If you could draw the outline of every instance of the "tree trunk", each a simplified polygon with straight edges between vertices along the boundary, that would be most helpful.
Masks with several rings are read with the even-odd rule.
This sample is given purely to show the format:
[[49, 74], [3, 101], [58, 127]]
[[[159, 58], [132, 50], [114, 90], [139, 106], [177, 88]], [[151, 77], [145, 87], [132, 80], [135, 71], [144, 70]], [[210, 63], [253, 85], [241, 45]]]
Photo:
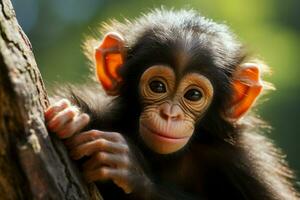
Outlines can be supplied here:
[[0, 105], [0, 199], [102, 199], [94, 185], [85, 186], [77, 169], [69, 158], [65, 149], [61, 142], [55, 137], [50, 138], [44, 123], [44, 119], [43, 110], [48, 106], [48, 99], [41, 76], [36, 64], [29, 41], [17, 22], [13, 8], [10, 0], [0, 0]]

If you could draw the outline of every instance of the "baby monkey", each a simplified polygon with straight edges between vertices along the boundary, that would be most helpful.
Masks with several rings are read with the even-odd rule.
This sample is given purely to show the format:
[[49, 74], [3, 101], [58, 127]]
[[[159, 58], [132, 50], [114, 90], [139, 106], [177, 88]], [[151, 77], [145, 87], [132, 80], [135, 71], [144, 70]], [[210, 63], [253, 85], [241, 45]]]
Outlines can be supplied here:
[[[261, 132], [262, 122], [249, 112], [262, 91], [267, 89], [267, 85], [261, 78], [266, 65], [250, 59], [243, 46], [225, 24], [216, 23], [191, 10], [170, 11], [162, 9], [157, 9], [137, 19], [123, 22], [113, 21], [103, 26], [103, 40], [95, 39], [97, 49], [88, 52], [94, 64], [97, 77], [103, 90], [88, 87], [70, 91], [70, 95], [62, 93], [70, 98], [57, 101], [46, 110], [45, 116], [48, 129], [63, 139], [72, 159], [77, 160], [82, 164], [82, 174], [87, 182], [96, 182], [104, 199], [149, 199], [153, 200], [170, 199], [205, 199], [276, 200], [280, 199], [293, 200], [299, 197], [294, 187], [294, 178], [281, 153]], [[96, 47], [88, 41], [87, 47]]]

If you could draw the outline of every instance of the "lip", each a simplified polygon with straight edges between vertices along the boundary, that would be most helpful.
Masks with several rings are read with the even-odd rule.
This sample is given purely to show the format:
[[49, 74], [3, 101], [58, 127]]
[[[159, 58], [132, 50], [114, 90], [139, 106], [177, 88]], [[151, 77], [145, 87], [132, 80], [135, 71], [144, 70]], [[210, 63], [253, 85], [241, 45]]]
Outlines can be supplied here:
[[160, 133], [155, 131], [154, 131], [145, 125], [143, 123], [142, 125], [147, 131], [149, 133], [161, 139], [162, 139], [174, 142], [174, 141], [178, 141], [177, 142], [182, 140], [186, 140], [188, 137], [189, 136], [178, 137], [168, 136], [170, 135]]

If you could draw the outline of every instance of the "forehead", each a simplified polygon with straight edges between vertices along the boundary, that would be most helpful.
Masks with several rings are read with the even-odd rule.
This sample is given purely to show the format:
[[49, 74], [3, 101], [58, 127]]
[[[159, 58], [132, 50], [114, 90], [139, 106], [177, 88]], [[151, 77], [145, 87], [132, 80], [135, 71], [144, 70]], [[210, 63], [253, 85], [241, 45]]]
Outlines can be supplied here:
[[163, 37], [159, 35], [155, 35], [150, 38], [145, 37], [142, 41], [146, 47], [147, 44], [150, 48], [144, 49], [146, 56], [152, 59], [150, 62], [152, 65], [156, 64], [160, 64], [170, 66], [174, 71], [177, 76], [183, 76], [187, 73], [192, 72], [197, 72], [202, 74], [206, 74], [210, 71], [215, 71], [216, 65], [215, 61], [216, 59], [215, 52], [212, 48], [211, 40], [209, 40], [205, 34], [199, 35], [193, 34], [189, 32], [185, 33], [181, 32], [181, 33], [174, 34], [167, 37]]
[[145, 31], [133, 46], [129, 48], [128, 55], [128, 66], [133, 64], [132, 70], [136, 71], [131, 73], [140, 75], [148, 68], [154, 65], [165, 65], [169, 66], [174, 70], [176, 77], [182, 77], [186, 74], [192, 72], [200, 73], [213, 82], [222, 82], [230, 77], [232, 72], [237, 65], [236, 64], [240, 61], [238, 52], [236, 46], [233, 45], [233, 40], [228, 38], [224, 32], [212, 33], [197, 31], [190, 29], [181, 30], [180, 28], [176, 28], [165, 30], [152, 28], [154, 29]]

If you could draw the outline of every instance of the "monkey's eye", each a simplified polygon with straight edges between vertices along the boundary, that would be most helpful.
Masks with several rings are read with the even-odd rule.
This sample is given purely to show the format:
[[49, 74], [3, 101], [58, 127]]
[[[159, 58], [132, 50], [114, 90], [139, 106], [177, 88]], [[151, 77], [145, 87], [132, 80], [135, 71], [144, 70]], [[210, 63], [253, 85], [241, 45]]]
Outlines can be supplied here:
[[199, 90], [193, 89], [191, 89], [187, 91], [184, 96], [185, 98], [191, 101], [197, 101], [201, 99], [203, 95], [202, 94]]
[[165, 93], [166, 91], [166, 89], [165, 84], [160, 81], [154, 80], [156, 81], [152, 81], [149, 85], [151, 90], [156, 93]]

